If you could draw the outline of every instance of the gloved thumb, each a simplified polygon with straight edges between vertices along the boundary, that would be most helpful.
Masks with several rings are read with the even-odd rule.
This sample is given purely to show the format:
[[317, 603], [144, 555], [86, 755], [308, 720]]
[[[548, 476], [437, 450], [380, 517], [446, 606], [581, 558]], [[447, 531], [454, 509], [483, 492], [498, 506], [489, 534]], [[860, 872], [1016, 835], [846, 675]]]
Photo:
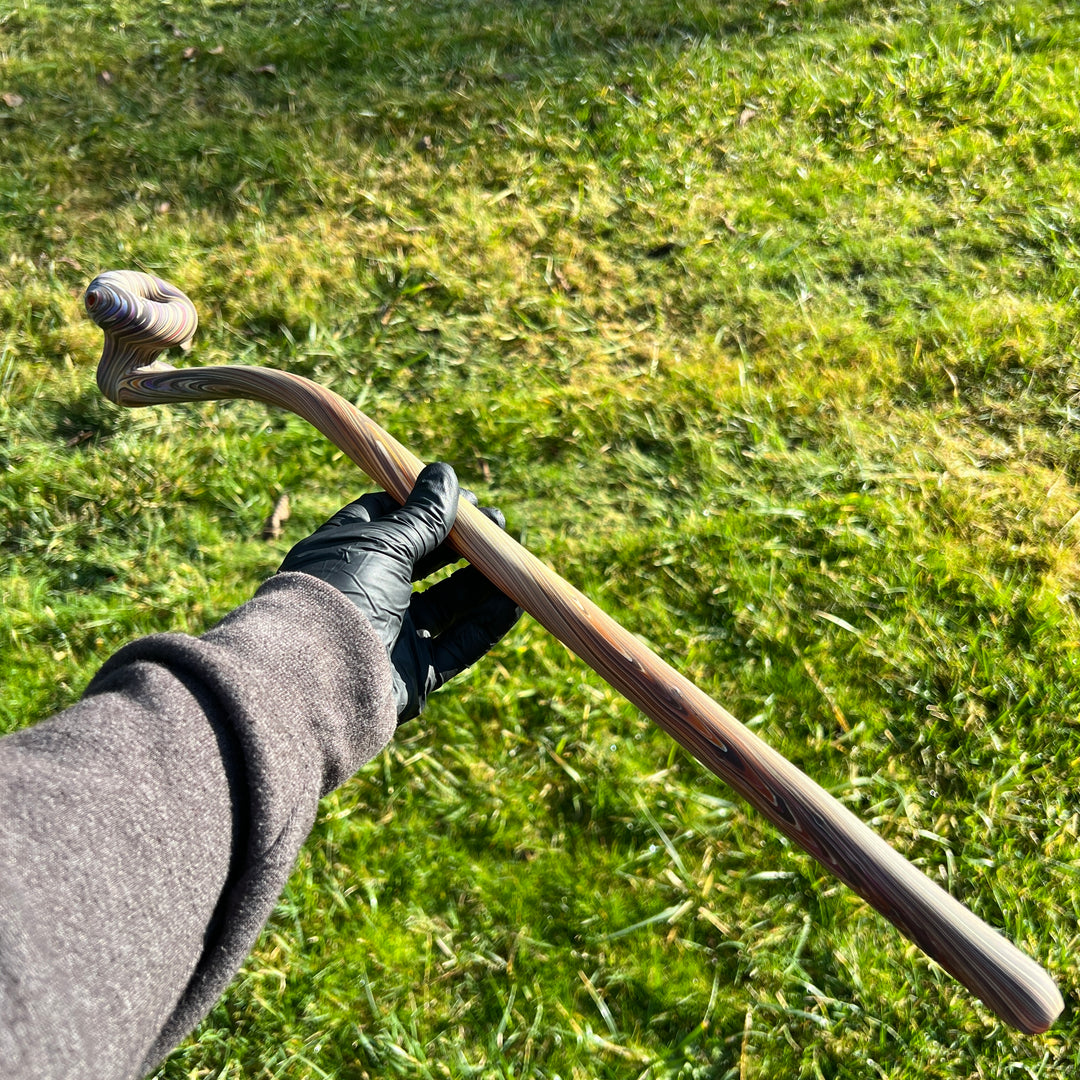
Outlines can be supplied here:
[[401, 546], [400, 555], [413, 565], [434, 552], [447, 539], [456, 519], [459, 496], [459, 483], [455, 472], [448, 464], [437, 462], [426, 466], [419, 475], [411, 493], [402, 507], [386, 517], [407, 527], [399, 531], [396, 539]]

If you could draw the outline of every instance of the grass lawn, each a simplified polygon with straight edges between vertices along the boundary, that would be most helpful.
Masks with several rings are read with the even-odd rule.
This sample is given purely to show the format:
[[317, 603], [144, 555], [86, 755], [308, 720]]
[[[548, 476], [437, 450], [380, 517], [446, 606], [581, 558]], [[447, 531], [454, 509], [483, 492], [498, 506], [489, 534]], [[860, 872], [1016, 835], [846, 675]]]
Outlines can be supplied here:
[[[335, 387], [427, 460], [448, 460], [523, 541], [1053, 973], [1067, 1001], [1063, 1018], [1043, 1037], [1014, 1034], [862, 902], [777, 833], [529, 619], [348, 784], [330, 797], [271, 923], [226, 997], [155, 1076], [180, 1078], [725, 1078], [1074, 1078], [1080, 1068], [1080, 662], [1080, 97], [1080, 9], [1064, 0], [741, 0], [342, 0], [9, 0], [0, 16], [0, 727], [14, 730], [72, 702], [105, 657], [134, 636], [166, 629], [198, 633], [248, 596], [297, 540], [368, 485], [341, 455], [297, 418], [241, 402], [123, 412], [101, 399], [93, 382], [101, 335], [82, 314], [82, 290], [100, 269], [143, 268], [177, 283], [197, 302], [203, 323], [188, 363], [244, 362], [286, 367]], [[283, 491], [294, 509], [280, 540], [263, 542], [260, 526]]]

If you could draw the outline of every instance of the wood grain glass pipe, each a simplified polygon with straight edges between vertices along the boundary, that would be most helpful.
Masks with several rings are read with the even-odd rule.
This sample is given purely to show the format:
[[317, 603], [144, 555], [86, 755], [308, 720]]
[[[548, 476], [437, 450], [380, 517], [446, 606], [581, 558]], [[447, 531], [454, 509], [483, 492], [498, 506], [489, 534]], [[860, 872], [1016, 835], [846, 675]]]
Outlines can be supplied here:
[[[1044, 1032], [1064, 1008], [1061, 995], [1045, 970], [923, 874], [842, 805], [538, 559], [463, 500], [450, 540], [453, 546], [569, 648], [789, 837], [863, 898], [1008, 1023], [1029, 1034]], [[422, 462], [360, 411], [332, 391], [289, 372], [245, 365], [178, 369], [155, 361], [162, 349], [190, 341], [198, 323], [194, 305], [181, 291], [154, 276], [132, 271], [113, 271], [98, 276], [85, 293], [87, 313], [103, 329], [106, 341], [96, 377], [104, 395], [118, 404], [132, 406], [237, 398], [252, 399], [289, 410], [308, 420], [389, 493], [403, 502], [422, 467]]]

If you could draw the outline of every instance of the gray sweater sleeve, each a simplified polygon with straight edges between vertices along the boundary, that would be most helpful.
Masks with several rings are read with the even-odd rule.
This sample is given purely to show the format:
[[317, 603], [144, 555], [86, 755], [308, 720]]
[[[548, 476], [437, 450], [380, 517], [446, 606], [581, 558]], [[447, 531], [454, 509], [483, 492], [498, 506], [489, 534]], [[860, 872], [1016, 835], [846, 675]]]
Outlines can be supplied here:
[[0, 740], [0, 1061], [7, 1080], [83, 1077], [130, 1080], [147, 1072], [205, 1015], [241, 965], [271, 912], [316, 815], [318, 799], [342, 783], [389, 741], [397, 724], [388, 657], [372, 628], [336, 589], [304, 574], [279, 574], [202, 638], [163, 634], [136, 641], [104, 664], [79, 703], [59, 715]]

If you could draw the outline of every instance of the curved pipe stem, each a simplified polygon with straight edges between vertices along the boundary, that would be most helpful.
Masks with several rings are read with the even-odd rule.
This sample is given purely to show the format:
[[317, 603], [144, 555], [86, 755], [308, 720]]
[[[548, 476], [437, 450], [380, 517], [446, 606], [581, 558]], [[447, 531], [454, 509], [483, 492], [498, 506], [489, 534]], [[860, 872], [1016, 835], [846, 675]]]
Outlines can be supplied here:
[[[1059, 990], [1043, 969], [917, 869], [836, 800], [553, 571], [463, 500], [450, 539], [453, 547], [708, 768], [737, 791], [780, 830], [869, 903], [1005, 1021], [1030, 1035], [1047, 1030], [1064, 1006]], [[174, 369], [153, 362], [162, 348], [190, 340], [198, 320], [193, 305], [180, 291], [157, 278], [129, 271], [115, 271], [98, 276], [86, 292], [87, 312], [105, 331], [105, 346], [97, 377], [102, 390], [113, 402], [133, 406], [244, 397], [280, 407], [304, 417], [395, 498], [404, 501], [422, 467], [422, 462], [359, 410], [333, 392], [302, 377], [261, 367], [232, 366]]]

